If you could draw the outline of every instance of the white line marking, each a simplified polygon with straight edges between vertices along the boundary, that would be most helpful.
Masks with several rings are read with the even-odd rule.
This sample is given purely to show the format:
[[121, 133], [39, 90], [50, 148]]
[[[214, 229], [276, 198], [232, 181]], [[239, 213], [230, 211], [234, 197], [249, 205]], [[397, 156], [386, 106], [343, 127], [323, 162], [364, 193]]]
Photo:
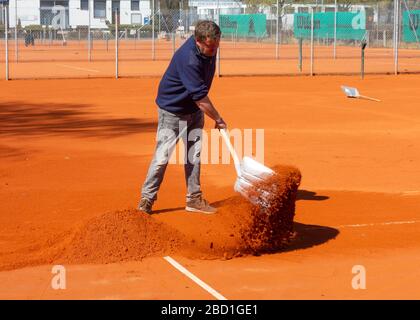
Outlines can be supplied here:
[[402, 195], [405, 196], [413, 196], [420, 195], [420, 191], [414, 190], [412, 191], [406, 191], [402, 192]]
[[78, 67], [73, 66], [64, 64], [55, 64], [58, 66], [65, 67], [77, 70], [93, 72], [97, 72], [97, 73], [101, 71], [98, 70], [90, 69]]
[[197, 284], [216, 298], [216, 299], [221, 300], [228, 300], [225, 297], [212, 288], [197, 277], [185, 268], [172, 258], [169, 256], [167, 256], [163, 258], [181, 272]]
[[356, 224], [344, 225], [334, 226], [334, 228], [356, 228], [361, 227], [378, 226], [397, 225], [409, 224], [413, 224], [420, 223], [420, 221], [416, 220], [412, 220], [414, 221], [402, 221], [386, 222], [378, 223], [360, 224]]

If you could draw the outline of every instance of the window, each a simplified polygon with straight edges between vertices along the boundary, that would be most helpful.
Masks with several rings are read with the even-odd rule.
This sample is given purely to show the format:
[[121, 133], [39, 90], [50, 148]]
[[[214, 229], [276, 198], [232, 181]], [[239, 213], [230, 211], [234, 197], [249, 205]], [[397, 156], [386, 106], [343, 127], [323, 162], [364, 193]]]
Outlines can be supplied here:
[[94, 0], [94, 18], [106, 18], [106, 0]]
[[131, 23], [135, 25], [141, 25], [142, 23], [142, 15], [139, 13], [132, 13], [131, 18]]
[[40, 3], [40, 8], [51, 8], [55, 6], [62, 6], [67, 7], [69, 6], [68, 2], [70, 1], [68, 0], [41, 0]]
[[131, 3], [131, 10], [134, 11], [139, 11], [140, 9], [140, 1], [138, 0], [132, 0]]
[[80, 6], [81, 10], [89, 10], [88, 5], [89, 7], [89, 0], [81, 0], [80, 2]]
[[49, 1], [41, 0], [40, 3], [40, 7], [43, 8], [50, 8], [54, 6], [55, 5], [55, 1]]
[[120, 13], [120, 4], [121, 4], [119, 0], [113, 0], [112, 3], [112, 11], [114, 15], [116, 11], [119, 15]]

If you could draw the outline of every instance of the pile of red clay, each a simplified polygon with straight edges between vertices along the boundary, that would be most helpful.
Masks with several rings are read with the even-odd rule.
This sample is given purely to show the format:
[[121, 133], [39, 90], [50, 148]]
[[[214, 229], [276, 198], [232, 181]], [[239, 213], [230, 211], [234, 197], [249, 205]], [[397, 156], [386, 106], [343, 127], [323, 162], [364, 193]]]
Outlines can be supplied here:
[[[148, 256], [175, 254], [183, 255], [191, 258], [212, 259], [218, 258], [229, 259], [247, 254], [258, 254], [278, 251], [284, 248], [289, 242], [293, 235], [293, 223], [297, 190], [300, 184], [301, 176], [299, 170], [293, 167], [278, 166], [274, 168], [275, 174], [263, 182], [259, 183], [249, 192], [249, 196], [257, 198], [257, 206], [239, 195], [228, 199], [216, 204], [219, 208], [217, 214], [207, 215], [182, 211], [173, 213], [148, 215], [135, 210], [129, 210], [104, 214], [88, 221], [77, 230], [64, 249], [60, 261], [68, 263], [105, 263], [140, 260]], [[265, 196], [261, 198], [264, 192]]]
[[183, 237], [179, 232], [164, 224], [157, 221], [150, 216], [142, 213], [136, 210], [123, 210], [125, 211], [112, 212], [96, 217], [79, 227], [64, 249], [64, 253], [58, 260], [68, 263], [108, 263], [124, 261], [136, 261], [152, 255], [164, 255], [176, 252], [183, 246]]
[[[128, 261], [138, 261], [150, 256], [181, 255], [191, 258], [208, 259], [228, 259], [248, 254], [257, 254], [279, 251], [287, 245], [293, 235], [293, 222], [296, 196], [301, 177], [299, 169], [281, 166], [274, 169], [276, 174], [249, 191], [249, 196], [257, 198], [257, 202], [265, 206], [251, 204], [248, 200], [238, 195], [215, 204], [219, 211], [213, 215], [208, 215], [183, 211], [169, 212], [162, 214], [148, 215], [134, 209], [107, 213], [83, 222], [73, 229], [49, 241], [43, 249], [32, 253], [26, 257], [25, 261], [14, 261], [15, 264], [4, 267], [23, 266], [51, 263], [72, 264], [94, 263], [101, 264]], [[260, 199], [263, 190], [267, 195]]]
[[253, 189], [247, 192], [249, 197], [254, 199], [249, 216], [245, 217], [247, 221], [241, 231], [241, 236], [245, 247], [250, 251], [256, 254], [260, 253], [276, 251], [285, 247], [294, 236], [293, 223], [295, 212], [295, 203], [298, 189], [301, 179], [301, 174], [297, 168], [279, 167], [274, 168], [275, 174], [267, 179], [254, 185]]
[[175, 220], [162, 218], [162, 220], [183, 232], [189, 240], [189, 246], [185, 248], [182, 253], [192, 258], [220, 258], [229, 259], [248, 254], [258, 255], [264, 253], [271, 253], [284, 249], [294, 237], [293, 223], [295, 212], [295, 203], [298, 189], [301, 179], [301, 173], [297, 168], [286, 166], [278, 166], [273, 169], [276, 173], [264, 181], [256, 184], [254, 189], [248, 191], [248, 195], [256, 200], [252, 202], [239, 195], [225, 200], [218, 204], [218, 213], [210, 216], [199, 214], [188, 214]]

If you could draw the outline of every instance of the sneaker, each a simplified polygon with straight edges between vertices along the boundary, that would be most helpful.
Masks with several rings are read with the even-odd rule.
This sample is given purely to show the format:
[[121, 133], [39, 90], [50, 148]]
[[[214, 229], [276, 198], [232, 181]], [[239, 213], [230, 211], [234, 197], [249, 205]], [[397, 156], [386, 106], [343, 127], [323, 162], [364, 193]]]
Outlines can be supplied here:
[[142, 211], [148, 214], [151, 214], [152, 212], [152, 208], [153, 202], [146, 198], [142, 198], [138, 206], [138, 210]]
[[188, 201], [185, 210], [191, 212], [199, 212], [207, 214], [212, 214], [217, 212], [217, 209], [209, 205], [208, 201], [200, 197], [200, 198], [195, 199]]

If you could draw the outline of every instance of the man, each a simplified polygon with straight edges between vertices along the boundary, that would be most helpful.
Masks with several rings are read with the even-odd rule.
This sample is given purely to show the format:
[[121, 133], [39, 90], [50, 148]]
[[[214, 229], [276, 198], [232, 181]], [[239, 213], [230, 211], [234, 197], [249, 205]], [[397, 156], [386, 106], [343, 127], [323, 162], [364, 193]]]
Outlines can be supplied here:
[[[213, 21], [200, 21], [196, 24], [195, 33], [175, 53], [160, 83], [156, 102], [158, 106], [158, 116], [157, 143], [153, 159], [151, 163], [141, 192], [142, 196], [139, 204], [138, 209], [147, 213], [152, 213], [152, 206], [157, 197], [157, 193], [162, 182], [171, 153], [180, 136], [182, 136], [186, 149], [187, 160], [184, 167], [187, 188], [186, 211], [198, 212], [210, 214], [217, 211], [202, 196], [200, 181], [200, 168], [201, 134], [204, 124], [204, 113], [215, 121], [215, 127], [221, 129], [226, 128], [226, 124], [217, 111], [208, 96], [214, 75], [216, 64], [216, 57], [221, 35], [220, 28]], [[189, 132], [199, 133], [194, 136], [193, 141], [188, 141]], [[181, 122], [186, 123], [186, 134], [180, 130]]]

